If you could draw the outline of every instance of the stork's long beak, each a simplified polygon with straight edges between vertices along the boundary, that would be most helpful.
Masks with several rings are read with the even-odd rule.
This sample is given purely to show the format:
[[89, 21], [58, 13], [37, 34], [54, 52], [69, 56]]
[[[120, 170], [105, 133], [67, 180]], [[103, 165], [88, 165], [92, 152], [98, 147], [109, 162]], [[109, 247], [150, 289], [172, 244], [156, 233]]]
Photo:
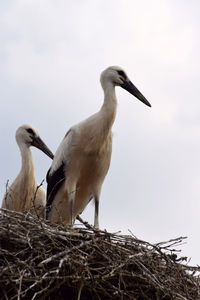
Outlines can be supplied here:
[[35, 137], [34, 137], [32, 142], [32, 146], [34, 146], [41, 150], [42, 151], [48, 156], [52, 159], [54, 158], [54, 155], [53, 154], [47, 146], [42, 140], [39, 136]]
[[134, 86], [132, 82], [128, 79], [124, 81], [122, 85], [120, 85], [122, 88], [126, 90], [133, 95], [142, 102], [148, 106], [151, 107], [151, 105], [148, 101], [136, 87], [137, 86]]

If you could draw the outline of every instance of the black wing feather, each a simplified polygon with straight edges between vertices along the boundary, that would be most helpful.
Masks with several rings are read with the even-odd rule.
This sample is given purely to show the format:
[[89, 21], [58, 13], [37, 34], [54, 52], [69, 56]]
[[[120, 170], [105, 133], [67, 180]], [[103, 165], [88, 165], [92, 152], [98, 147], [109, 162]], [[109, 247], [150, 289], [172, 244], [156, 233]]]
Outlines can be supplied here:
[[65, 169], [65, 165], [63, 161], [62, 162], [62, 163], [58, 169], [54, 172], [51, 175], [50, 173], [51, 167], [48, 171], [46, 176], [47, 186], [47, 195], [46, 214], [46, 218], [48, 219], [49, 212], [51, 211], [51, 206], [55, 197], [57, 192], [62, 184], [65, 178], [65, 172], [64, 174]]

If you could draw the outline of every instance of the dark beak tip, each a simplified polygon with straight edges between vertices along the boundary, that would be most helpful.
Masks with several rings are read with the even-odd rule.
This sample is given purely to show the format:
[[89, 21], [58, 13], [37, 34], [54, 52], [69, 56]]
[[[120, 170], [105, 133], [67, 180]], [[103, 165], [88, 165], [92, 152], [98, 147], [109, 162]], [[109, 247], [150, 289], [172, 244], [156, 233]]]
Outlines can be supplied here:
[[145, 98], [141, 98], [137, 97], [138, 101], [139, 100], [147, 106], [149, 107], [153, 107], [152, 106], [149, 101]]
[[32, 145], [33, 146], [39, 149], [52, 159], [54, 158], [54, 155], [53, 154], [47, 146], [39, 136], [38, 138], [33, 140]]
[[42, 150], [47, 156], [53, 160], [54, 156], [52, 152], [48, 149], [49, 150], [45, 149], [43, 150]]
[[153, 106], [149, 103], [148, 106], [151, 107]]

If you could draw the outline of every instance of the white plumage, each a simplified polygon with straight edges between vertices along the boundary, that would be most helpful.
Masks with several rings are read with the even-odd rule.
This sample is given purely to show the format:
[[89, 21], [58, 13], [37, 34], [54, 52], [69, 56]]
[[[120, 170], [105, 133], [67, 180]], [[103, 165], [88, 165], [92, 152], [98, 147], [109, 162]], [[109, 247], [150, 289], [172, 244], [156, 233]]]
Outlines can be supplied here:
[[99, 199], [103, 182], [109, 168], [112, 149], [112, 134], [111, 129], [115, 119], [117, 102], [115, 92], [115, 86], [120, 86], [128, 91], [140, 100], [146, 105], [151, 106], [146, 99], [132, 83], [124, 71], [119, 67], [110, 67], [102, 72], [100, 80], [104, 91], [104, 102], [99, 112], [93, 115], [84, 121], [74, 126], [68, 131], [56, 152], [53, 162], [47, 176], [47, 218], [53, 222], [64, 223], [72, 225], [77, 215], [81, 213], [92, 198], [94, 198], [95, 206], [95, 212], [94, 225], [97, 229], [99, 226], [98, 213], [99, 215]]
[[45, 190], [41, 187], [43, 186], [38, 187], [38, 184], [35, 178], [34, 166], [32, 154], [30, 146], [34, 146], [43, 151], [47, 155], [51, 158], [53, 158], [53, 154], [44, 143], [41, 139], [37, 130], [33, 126], [29, 125], [23, 125], [17, 129], [16, 134], [16, 140], [18, 144], [21, 153], [22, 163], [21, 169], [18, 175], [15, 180], [9, 188], [4, 197], [2, 204], [2, 208], [6, 208], [10, 210], [19, 211], [28, 210], [32, 208], [32, 213], [35, 214], [36, 213], [44, 217], [45, 214], [46, 196]]

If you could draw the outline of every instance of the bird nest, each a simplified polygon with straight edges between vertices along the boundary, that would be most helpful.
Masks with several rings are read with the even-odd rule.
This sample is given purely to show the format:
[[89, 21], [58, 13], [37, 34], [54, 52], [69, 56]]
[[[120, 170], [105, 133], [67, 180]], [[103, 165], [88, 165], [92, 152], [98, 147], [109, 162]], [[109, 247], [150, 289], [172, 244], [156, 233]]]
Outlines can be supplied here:
[[63, 225], [56, 225], [35, 217], [28, 212], [20, 213], [2, 209], [0, 219], [0, 299], [62, 299], [72, 300], [97, 299], [140, 299], [157, 300], [162, 299], [169, 300], [176, 299], [195, 300], [200, 299], [199, 267], [192, 267], [187, 265], [184, 258], [179, 257], [176, 248], [182, 244], [185, 238], [178, 238], [165, 242], [153, 244], [140, 240], [132, 235], [122, 235], [96, 230], [79, 218], [80, 225], [71, 229]]

